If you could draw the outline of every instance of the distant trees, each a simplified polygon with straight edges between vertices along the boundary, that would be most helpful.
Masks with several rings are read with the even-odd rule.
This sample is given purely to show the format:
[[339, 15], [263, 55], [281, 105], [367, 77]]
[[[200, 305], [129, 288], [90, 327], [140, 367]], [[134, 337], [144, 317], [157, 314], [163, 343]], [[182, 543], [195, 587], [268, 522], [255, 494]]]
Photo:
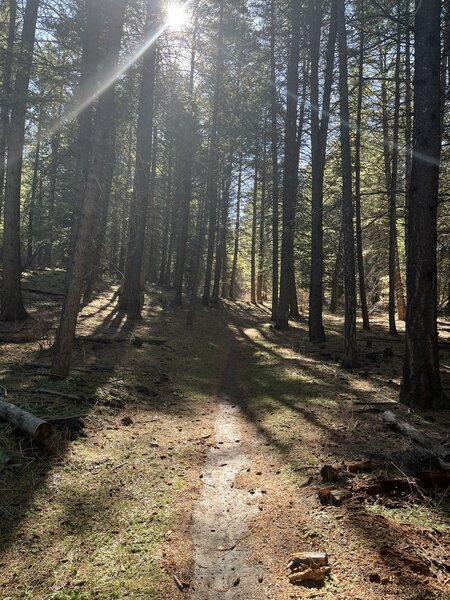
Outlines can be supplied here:
[[[67, 374], [80, 304], [90, 302], [103, 283], [117, 283], [118, 306], [131, 320], [142, 317], [145, 284], [158, 284], [172, 291], [174, 304], [181, 307], [189, 297], [188, 322], [193, 322], [199, 299], [210, 308], [221, 306], [220, 298], [246, 298], [256, 304], [269, 304], [271, 320], [282, 330], [306, 308], [310, 341], [325, 343], [324, 313], [327, 306], [334, 315], [345, 307], [343, 366], [353, 368], [357, 363], [357, 312], [362, 316], [362, 328], [368, 330], [377, 310], [387, 310], [390, 334], [395, 335], [405, 317], [404, 274], [407, 263], [407, 349], [401, 397], [408, 403], [439, 402], [436, 309], [450, 306], [448, 167], [449, 149], [436, 140], [436, 100], [431, 91], [437, 88], [437, 47], [430, 43], [425, 60], [421, 52], [425, 28], [435, 43], [440, 33], [440, 132], [447, 138], [449, 71], [448, 6], [436, 15], [434, 2], [413, 4], [410, 0], [387, 0], [383, 6], [370, 0], [302, 0], [204, 0], [187, 5], [187, 20], [179, 31], [168, 24], [164, 3], [154, 0], [94, 2], [90, 0], [55, 0], [42, 6], [37, 0], [5, 0], [0, 3], [0, 235], [3, 255], [1, 317], [12, 322], [27, 317], [20, 290], [21, 271], [28, 265], [66, 269], [67, 279], [63, 310], [55, 346], [54, 374]], [[101, 82], [115, 71], [120, 76], [100, 93]], [[420, 116], [423, 85], [429, 96], [424, 117]], [[425, 396], [415, 373], [424, 371]], [[443, 156], [439, 173], [435, 167], [441, 145]], [[425, 14], [418, 31], [412, 20]], [[154, 44], [141, 46], [155, 36]]]

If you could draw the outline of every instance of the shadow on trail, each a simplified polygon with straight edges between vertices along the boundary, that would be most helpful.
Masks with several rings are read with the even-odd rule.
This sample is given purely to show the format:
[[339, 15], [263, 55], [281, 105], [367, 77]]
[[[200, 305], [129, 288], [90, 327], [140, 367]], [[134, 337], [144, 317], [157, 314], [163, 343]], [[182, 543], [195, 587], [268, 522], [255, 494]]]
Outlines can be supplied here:
[[[282, 333], [260, 322], [260, 317], [240, 303], [232, 305], [229, 311], [229, 327], [233, 335], [232, 360], [226, 371], [228, 381], [226, 387], [239, 404], [245, 417], [257, 430], [264, 442], [281, 454], [283, 461], [295, 471], [309, 464], [319, 474], [323, 461], [335, 463], [377, 458], [386, 459], [390, 452], [398, 451], [404, 440], [385, 429], [377, 415], [352, 411], [353, 400], [376, 404], [380, 395], [380, 387], [370, 389], [359, 372], [351, 373], [341, 369], [337, 363], [309, 353], [315, 348], [304, 340], [305, 332], [297, 329]], [[383, 547], [397, 547], [399, 539], [410, 544], [410, 552], [414, 556], [416, 545], [414, 535], [408, 540], [409, 530], [380, 515], [375, 515], [361, 502], [356, 512], [348, 513], [344, 526], [365, 548], [371, 548], [384, 568], [392, 571], [392, 557], [379, 551]], [[436, 588], [419, 577], [415, 580], [427, 597], [435, 598]], [[442, 522], [448, 519], [449, 508], [443, 500], [434, 507], [435, 513]], [[396, 584], [405, 589], [404, 565], [395, 570]], [[303, 353], [295, 353], [293, 349], [300, 341], [306, 347]], [[372, 339], [387, 335], [383, 330], [369, 334]], [[396, 386], [390, 386], [390, 400], [395, 410], [396, 398], [391, 395]], [[434, 543], [439, 543], [439, 535], [435, 533]], [[325, 343], [321, 354], [327, 354]]]

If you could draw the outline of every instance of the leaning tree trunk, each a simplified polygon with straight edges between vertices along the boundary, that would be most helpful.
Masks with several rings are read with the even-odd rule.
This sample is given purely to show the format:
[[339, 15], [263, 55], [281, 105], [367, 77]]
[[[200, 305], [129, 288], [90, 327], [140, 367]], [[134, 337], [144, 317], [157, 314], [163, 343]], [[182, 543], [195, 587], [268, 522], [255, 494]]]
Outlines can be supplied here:
[[[130, 217], [128, 247], [123, 286], [119, 304], [120, 310], [126, 310], [130, 319], [141, 319], [141, 299], [140, 286], [149, 194], [149, 182], [152, 148], [151, 132], [153, 127], [153, 121], [156, 67], [156, 40], [144, 53], [141, 71], [142, 75], [139, 96], [138, 120], [136, 150], [135, 179], [135, 195], [134, 210]], [[157, 11], [159, 7], [159, 0], [148, 0], [147, 5], [146, 40], [152, 38], [157, 30]]]
[[356, 313], [355, 251], [354, 245], [352, 186], [352, 169], [349, 122], [349, 100], [347, 54], [347, 37], [345, 17], [345, 5], [344, 0], [334, 0], [337, 4], [339, 52], [339, 90], [340, 112], [340, 129], [342, 164], [343, 225], [344, 257], [345, 307], [344, 340], [344, 350], [342, 364], [343, 368], [353, 368], [357, 366]]
[[[110, 87], [101, 97], [98, 104], [93, 134], [90, 165], [84, 197], [79, 215], [78, 222], [74, 222], [75, 231], [72, 238], [72, 250], [70, 255], [66, 279], [64, 299], [59, 326], [55, 342], [52, 364], [52, 374], [58, 376], [67, 376], [70, 368], [70, 362], [82, 292], [83, 282], [88, 254], [94, 228], [94, 223], [101, 191], [101, 183], [107, 142], [112, 122], [112, 116], [114, 100], [114, 87]], [[110, 33], [107, 46], [108, 64], [112, 69], [116, 67], [118, 62], [126, 4], [123, 0], [115, 0], [112, 8]]]
[[3, 284], [0, 319], [7, 321], [24, 320], [28, 315], [23, 304], [21, 285], [21, 280], [20, 215], [21, 183], [28, 90], [32, 66], [39, 0], [27, 0], [24, 17], [20, 53], [18, 59], [12, 106], [10, 129], [8, 143], [8, 156], [6, 170], [6, 188], [4, 218], [3, 271]]
[[409, 206], [407, 268], [407, 310], [404, 363], [400, 397], [405, 404], [427, 408], [436, 407], [444, 403], [444, 396], [441, 384], [439, 369], [437, 318], [437, 293], [436, 234], [441, 144], [440, 20], [441, 14], [441, 0], [428, 0], [426, 3], [416, 0], [415, 34], [414, 114], [412, 167]]
[[291, 13], [292, 25], [290, 54], [287, 77], [287, 102], [285, 126], [285, 151], [283, 181], [283, 220], [280, 289], [279, 304], [276, 317], [276, 328], [281, 329], [288, 329], [289, 310], [292, 293], [292, 275], [294, 267], [294, 257], [293, 253], [294, 237], [295, 205], [298, 181], [298, 163], [297, 128], [298, 72], [300, 37], [300, 18], [301, 12], [299, 3], [292, 0], [291, 5]]

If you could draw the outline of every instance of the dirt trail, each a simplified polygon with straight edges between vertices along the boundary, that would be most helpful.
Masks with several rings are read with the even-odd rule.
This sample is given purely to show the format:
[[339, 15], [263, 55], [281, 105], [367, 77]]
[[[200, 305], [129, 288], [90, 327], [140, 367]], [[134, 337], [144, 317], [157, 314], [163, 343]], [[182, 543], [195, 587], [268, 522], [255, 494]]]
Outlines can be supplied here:
[[224, 387], [219, 396], [220, 405], [217, 414], [215, 425], [215, 443], [209, 450], [203, 471], [201, 494], [193, 514], [192, 535], [194, 547], [194, 573], [191, 589], [191, 600], [212, 600], [217, 598], [232, 599], [248, 599], [262, 596], [265, 592], [264, 573], [261, 566], [252, 561], [241, 543], [247, 538], [249, 523], [258, 512], [258, 502], [262, 493], [256, 489], [252, 495], [248, 490], [238, 489], [234, 484], [236, 477], [250, 466], [248, 442], [242, 439], [244, 420], [237, 402], [233, 377], [233, 370], [231, 362], [226, 370]]

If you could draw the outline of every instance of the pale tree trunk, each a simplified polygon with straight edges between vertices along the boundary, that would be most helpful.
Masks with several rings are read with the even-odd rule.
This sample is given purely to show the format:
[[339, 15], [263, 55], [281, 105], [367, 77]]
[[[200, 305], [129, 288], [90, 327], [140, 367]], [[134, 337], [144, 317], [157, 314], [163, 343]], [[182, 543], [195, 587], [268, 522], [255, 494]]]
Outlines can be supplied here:
[[340, 129], [342, 164], [343, 225], [344, 261], [345, 302], [344, 349], [342, 363], [343, 368], [353, 368], [357, 366], [356, 313], [355, 251], [354, 244], [353, 215], [352, 188], [352, 170], [349, 122], [349, 100], [347, 54], [347, 39], [345, 9], [344, 0], [334, 0], [337, 4], [338, 33], [339, 47], [339, 91], [340, 113]]
[[[53, 250], [55, 239], [56, 197], [57, 176], [60, 156], [61, 135], [59, 129], [52, 136], [50, 144], [51, 144], [51, 150], [50, 173], [48, 216], [48, 221], [47, 225], [48, 231], [48, 243], [45, 252], [44, 264], [50, 267], [53, 267]], [[61, 104], [58, 109], [58, 120], [61, 118], [62, 110]]]
[[416, 0], [415, 28], [414, 120], [413, 131], [413, 147], [408, 227], [407, 276], [407, 310], [404, 360], [400, 398], [403, 403], [424, 408], [437, 407], [445, 403], [440, 377], [439, 367], [437, 320], [437, 268], [436, 259], [438, 194], [439, 190], [439, 172], [441, 148], [441, 92], [440, 69], [441, 63], [440, 30], [441, 0], [428, 0], [426, 3]]
[[22, 167], [25, 133], [25, 125], [29, 82], [31, 74], [39, 0], [27, 0], [24, 17], [22, 35], [14, 88], [8, 144], [8, 154], [6, 170], [6, 189], [4, 213], [3, 277], [3, 283], [0, 319], [7, 321], [13, 321], [27, 319], [28, 315], [23, 304], [21, 285], [21, 278], [20, 207]]
[[[101, 183], [107, 142], [112, 123], [112, 118], [114, 99], [114, 83], [100, 98], [97, 108], [92, 141], [90, 164], [83, 202], [80, 208], [78, 223], [74, 222], [75, 231], [72, 239], [73, 243], [67, 271], [64, 299], [60, 322], [56, 338], [52, 363], [52, 375], [65, 377], [69, 373], [72, 350], [80, 304], [87, 259], [94, 228], [94, 224], [101, 191]], [[107, 45], [108, 64], [110, 68], [116, 68], [118, 62], [126, 4], [123, 0], [115, 0], [111, 8], [111, 22]]]
[[33, 262], [33, 249], [34, 227], [34, 223], [36, 199], [38, 188], [39, 166], [40, 158], [41, 142], [42, 114], [39, 118], [34, 159], [33, 172], [28, 218], [27, 246], [26, 263], [27, 268], [31, 266]]
[[261, 175], [261, 192], [260, 215], [259, 240], [258, 273], [257, 281], [256, 300], [258, 304], [262, 304], [264, 299], [265, 279], [265, 250], [266, 246], [265, 231], [266, 205], [266, 167], [267, 163], [266, 140], [266, 123], [265, 126], [263, 145], [263, 161]]
[[329, 310], [331, 314], [336, 314], [338, 306], [338, 302], [340, 293], [340, 283], [342, 270], [343, 254], [343, 239], [342, 228], [339, 232], [338, 245], [336, 255], [335, 265], [333, 273], [332, 282], [330, 303]]
[[251, 249], [251, 295], [250, 299], [251, 303], [256, 304], [256, 247], [257, 225], [257, 205], [258, 183], [258, 163], [259, 159], [256, 153], [254, 160], [254, 182], [252, 200], [252, 226]]
[[[149, 194], [149, 178], [152, 152], [151, 135], [153, 124], [156, 66], [156, 40], [145, 52], [142, 63], [139, 99], [134, 192], [135, 196], [134, 205], [130, 220], [127, 256], [123, 285], [118, 309], [126, 310], [129, 318], [134, 319], [141, 319], [141, 294], [140, 285]], [[157, 12], [160, 4], [159, 0], [148, 0], [147, 7], [147, 18], [145, 31], [146, 39], [150, 39], [157, 32]]]

